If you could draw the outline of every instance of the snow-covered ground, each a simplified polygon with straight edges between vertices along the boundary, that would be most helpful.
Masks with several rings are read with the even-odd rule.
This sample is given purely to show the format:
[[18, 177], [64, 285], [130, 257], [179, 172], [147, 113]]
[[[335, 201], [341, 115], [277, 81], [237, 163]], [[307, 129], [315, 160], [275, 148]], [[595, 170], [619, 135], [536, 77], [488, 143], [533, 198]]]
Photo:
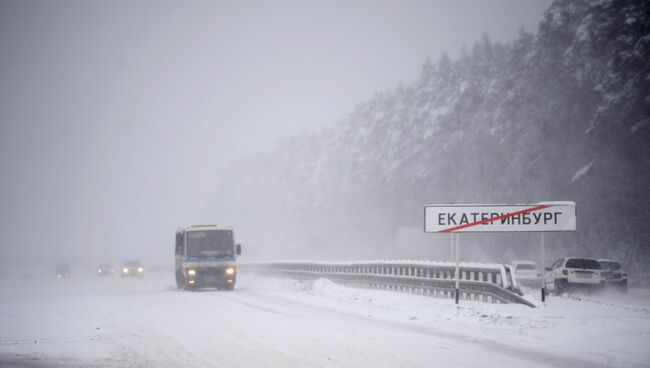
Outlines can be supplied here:
[[550, 297], [547, 304], [534, 309], [519, 305], [502, 305], [463, 301], [456, 307], [452, 301], [385, 291], [348, 288], [322, 279], [312, 282], [266, 278], [241, 273], [236, 291], [212, 291], [190, 292], [176, 290], [170, 274], [150, 274], [144, 279], [121, 279], [117, 277], [79, 277], [62, 280], [46, 278], [0, 279], [0, 367], [408, 367], [442, 366], [449, 367], [638, 367], [650, 364], [650, 293], [633, 289], [629, 296], [567, 297]]

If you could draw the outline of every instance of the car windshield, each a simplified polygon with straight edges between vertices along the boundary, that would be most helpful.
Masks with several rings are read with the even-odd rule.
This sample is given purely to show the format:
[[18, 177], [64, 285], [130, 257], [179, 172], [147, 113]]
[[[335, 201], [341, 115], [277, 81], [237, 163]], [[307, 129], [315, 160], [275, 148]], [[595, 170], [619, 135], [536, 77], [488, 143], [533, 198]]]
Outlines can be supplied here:
[[517, 271], [522, 270], [534, 270], [536, 269], [535, 265], [531, 264], [517, 264], [515, 268], [516, 268]]
[[600, 263], [597, 261], [593, 259], [572, 258], [568, 260], [567, 260], [565, 268], [593, 269], [601, 269]]
[[602, 269], [609, 270], [620, 270], [621, 268], [620, 264], [618, 262], [608, 261], [601, 261], [599, 262], [602, 268]]
[[132, 262], [127, 262], [126, 261], [125, 266], [130, 267], [136, 267], [140, 266], [140, 263], [136, 261], [130, 261]]
[[233, 245], [233, 238], [232, 231], [228, 230], [217, 230], [213, 231], [193, 231], [187, 233], [187, 258], [230, 257], [234, 256]]

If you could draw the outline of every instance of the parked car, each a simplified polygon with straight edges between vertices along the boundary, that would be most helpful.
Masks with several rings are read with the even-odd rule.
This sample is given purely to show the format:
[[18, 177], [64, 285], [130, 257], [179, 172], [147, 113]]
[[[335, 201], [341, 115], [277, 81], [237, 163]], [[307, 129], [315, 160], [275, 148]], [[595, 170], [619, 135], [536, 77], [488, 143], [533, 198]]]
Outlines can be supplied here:
[[56, 271], [55, 271], [57, 278], [66, 278], [70, 277], [71, 272], [70, 270], [70, 266], [66, 264], [61, 264], [56, 267]]
[[140, 262], [138, 261], [129, 261], [124, 263], [121, 267], [121, 276], [124, 277], [143, 277], [144, 275], [144, 269]]
[[553, 291], [558, 295], [567, 291], [571, 291], [581, 289], [589, 292], [603, 288], [604, 283], [603, 278], [604, 273], [597, 259], [572, 257], [568, 257], [559, 259], [546, 269], [545, 282], [547, 289]]
[[99, 266], [98, 265], [96, 272], [98, 276], [107, 276], [112, 275], [114, 271], [112, 266], [108, 264], [103, 264]]
[[531, 261], [512, 261], [511, 264], [514, 269], [516, 279], [518, 283], [523, 286], [530, 287], [534, 287], [541, 288], [541, 274], [537, 267], [536, 263]]
[[598, 259], [605, 276], [604, 279], [605, 283], [605, 287], [614, 287], [624, 292], [627, 292], [627, 284], [628, 286], [627, 274], [622, 268], [619, 262], [615, 260], [605, 259]]

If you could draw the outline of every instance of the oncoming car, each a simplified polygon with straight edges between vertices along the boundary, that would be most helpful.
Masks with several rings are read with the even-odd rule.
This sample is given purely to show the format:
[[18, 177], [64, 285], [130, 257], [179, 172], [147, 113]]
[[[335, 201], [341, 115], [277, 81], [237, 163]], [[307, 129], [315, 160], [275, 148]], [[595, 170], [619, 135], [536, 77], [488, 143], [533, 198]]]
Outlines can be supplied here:
[[619, 262], [615, 260], [607, 259], [597, 259], [603, 270], [605, 275], [604, 280], [606, 287], [614, 287], [624, 292], [627, 292], [627, 284], [628, 286], [627, 274], [622, 268]]
[[56, 274], [57, 278], [61, 279], [62, 278], [66, 278], [70, 277], [71, 272], [70, 270], [70, 266], [66, 264], [61, 264], [56, 267]]
[[604, 272], [603, 272], [599, 262], [595, 259], [587, 258], [568, 257], [559, 259], [546, 269], [545, 282], [547, 289], [552, 290], [558, 295], [568, 291], [582, 289], [588, 291], [598, 290], [602, 288]]
[[142, 265], [141, 265], [139, 261], [129, 261], [124, 263], [121, 267], [120, 271], [122, 277], [144, 277], [144, 269]]
[[98, 266], [96, 272], [97, 275], [100, 276], [108, 276], [112, 274], [113, 274], [114, 271], [111, 265], [105, 264], [101, 264], [103, 265]]

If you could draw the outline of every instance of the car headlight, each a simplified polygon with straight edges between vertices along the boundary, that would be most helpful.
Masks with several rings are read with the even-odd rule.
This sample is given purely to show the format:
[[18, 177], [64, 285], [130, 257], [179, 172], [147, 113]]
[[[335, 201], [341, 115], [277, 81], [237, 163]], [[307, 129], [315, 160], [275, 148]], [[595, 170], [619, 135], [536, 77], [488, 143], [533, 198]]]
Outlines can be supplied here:
[[102, 270], [100, 269], [97, 270], [98, 273], [102, 273]]
[[122, 269], [123, 274], [124, 273], [128, 273], [129, 271], [129, 269], [125, 267]]
[[138, 270], [139, 273], [142, 273], [143, 272], [143, 268], [141, 267], [139, 267]]
[[228, 268], [225, 270], [226, 274], [231, 275], [235, 273], [235, 269], [231, 267], [229, 268]]
[[189, 269], [188, 271], [188, 275], [193, 276], [197, 275], [196, 274], [196, 270], [192, 269]]

